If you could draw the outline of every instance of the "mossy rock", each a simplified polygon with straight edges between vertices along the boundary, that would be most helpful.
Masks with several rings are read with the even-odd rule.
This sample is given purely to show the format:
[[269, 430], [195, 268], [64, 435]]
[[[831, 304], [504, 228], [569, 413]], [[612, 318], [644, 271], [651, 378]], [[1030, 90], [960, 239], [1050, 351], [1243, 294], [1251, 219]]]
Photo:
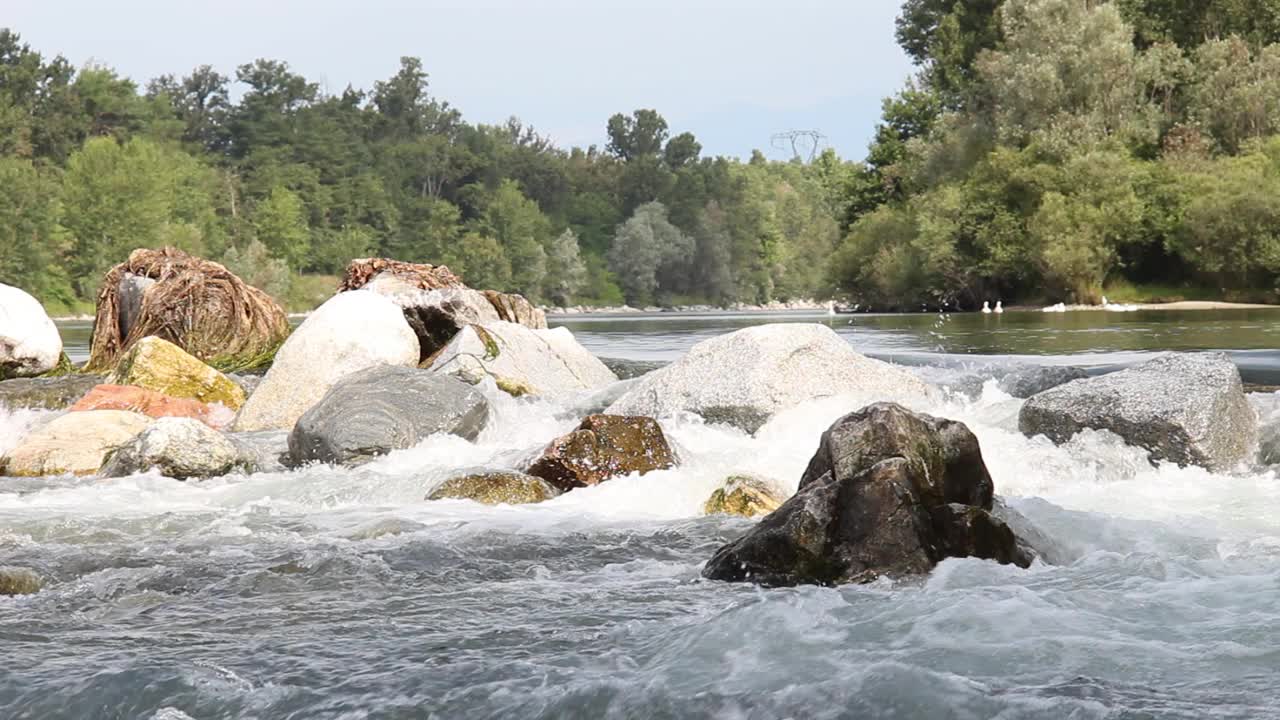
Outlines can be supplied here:
[[535, 389], [527, 383], [520, 380], [504, 376], [495, 376], [495, 382], [498, 389], [514, 397], [521, 397], [537, 394]]
[[780, 488], [772, 480], [750, 475], [736, 475], [727, 478], [723, 485], [714, 492], [704, 505], [704, 512], [709, 515], [714, 514], [728, 514], [751, 518], [768, 514], [779, 508], [786, 498]]
[[0, 567], [0, 596], [12, 596], [33, 594], [39, 592], [43, 586], [43, 581], [35, 572], [25, 568], [13, 567]]
[[493, 471], [464, 475], [447, 480], [428, 495], [427, 500], [456, 499], [466, 499], [489, 505], [506, 504], [531, 504], [551, 499], [559, 493], [550, 484], [540, 478], [513, 471]]
[[121, 359], [108, 381], [110, 384], [139, 386], [174, 397], [194, 399], [208, 404], [218, 403], [237, 411], [247, 399], [243, 389], [228, 377], [168, 341], [152, 336], [137, 342]]

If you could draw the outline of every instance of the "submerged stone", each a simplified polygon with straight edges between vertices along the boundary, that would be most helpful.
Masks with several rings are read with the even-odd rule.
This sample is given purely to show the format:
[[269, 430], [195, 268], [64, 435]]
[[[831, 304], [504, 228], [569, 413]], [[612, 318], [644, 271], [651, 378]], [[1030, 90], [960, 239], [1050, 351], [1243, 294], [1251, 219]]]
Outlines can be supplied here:
[[527, 474], [511, 471], [491, 471], [470, 474], [448, 479], [429, 494], [426, 500], [464, 499], [490, 505], [503, 504], [526, 504], [542, 502], [556, 497], [559, 493], [543, 479]]
[[825, 433], [800, 482], [798, 492], [739, 539], [719, 549], [702, 573], [710, 579], [753, 582], [767, 586], [867, 582], [884, 575], [893, 577], [926, 573], [946, 557], [973, 556], [1026, 567], [1032, 562], [1006, 524], [991, 515], [993, 486], [975, 437], [963, 424], [911, 412], [895, 404], [877, 403], [837, 420]]
[[1071, 366], [1033, 366], [1014, 369], [999, 380], [998, 389], [1015, 398], [1026, 399], [1040, 393], [1076, 380], [1088, 378], [1088, 373], [1082, 368]]
[[12, 596], [34, 594], [40, 591], [44, 584], [40, 576], [30, 569], [17, 567], [3, 566], [0, 570], [0, 596]]
[[726, 479], [723, 485], [716, 489], [704, 505], [704, 513], [709, 514], [728, 514], [751, 518], [768, 514], [779, 508], [786, 499], [785, 493], [778, 487], [777, 483], [769, 479], [750, 475], [735, 475]]
[[555, 439], [528, 470], [529, 474], [540, 477], [562, 491], [595, 485], [613, 478], [632, 473], [644, 474], [651, 471], [674, 467], [675, 457], [659, 424], [653, 418], [610, 415], [593, 415], [586, 418], [573, 432]]

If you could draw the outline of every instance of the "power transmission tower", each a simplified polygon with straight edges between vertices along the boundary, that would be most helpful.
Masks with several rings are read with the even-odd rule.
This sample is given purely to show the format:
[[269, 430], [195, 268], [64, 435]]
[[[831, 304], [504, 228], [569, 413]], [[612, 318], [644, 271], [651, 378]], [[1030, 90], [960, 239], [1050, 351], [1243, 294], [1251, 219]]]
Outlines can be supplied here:
[[772, 145], [776, 149], [785, 151], [789, 147], [795, 160], [804, 160], [803, 151], [807, 148], [807, 161], [812, 162], [816, 157], [819, 151], [827, 146], [826, 136], [818, 130], [791, 130], [772, 134], [771, 139]]

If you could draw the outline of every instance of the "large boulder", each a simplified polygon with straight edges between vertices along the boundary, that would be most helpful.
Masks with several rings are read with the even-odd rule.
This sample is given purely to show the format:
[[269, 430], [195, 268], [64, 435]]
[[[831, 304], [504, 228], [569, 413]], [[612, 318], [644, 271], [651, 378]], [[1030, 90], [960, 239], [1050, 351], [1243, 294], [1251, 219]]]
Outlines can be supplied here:
[[0, 283], [0, 379], [32, 377], [54, 370], [59, 364], [63, 347], [59, 332], [39, 301], [21, 289]]
[[534, 329], [547, 329], [545, 312], [536, 307], [525, 298], [518, 294], [503, 293], [492, 290], [486, 290], [482, 293], [495, 310], [500, 320], [522, 325]]
[[1025, 399], [1067, 383], [1088, 377], [1088, 373], [1082, 368], [1071, 366], [1029, 366], [1016, 368], [1005, 375], [998, 382], [999, 389], [1015, 398]]
[[290, 458], [294, 465], [316, 461], [330, 463], [356, 464], [397, 449], [411, 448], [435, 433], [450, 433], [473, 441], [485, 426], [490, 416], [489, 401], [477, 390], [452, 378], [413, 368], [378, 366], [350, 375], [337, 382], [321, 400], [301, 416], [289, 437]]
[[704, 505], [704, 512], [709, 515], [716, 514], [737, 515], [750, 518], [769, 514], [779, 508], [786, 499], [786, 493], [773, 480], [752, 475], [735, 475], [726, 479], [724, 483], [714, 491]]
[[240, 411], [233, 427], [239, 431], [278, 429], [291, 430], [301, 415], [314, 405], [342, 378], [368, 368], [383, 365], [415, 367], [419, 359], [419, 343], [398, 306], [383, 296], [367, 291], [341, 292], [317, 308], [294, 332], [280, 349], [271, 368]]
[[66, 409], [74, 404], [103, 380], [103, 376], [74, 374], [44, 378], [24, 378], [0, 381], [0, 406], [12, 410], [28, 408], [58, 410]]
[[1027, 567], [1031, 561], [1008, 526], [991, 514], [994, 488], [975, 437], [963, 424], [915, 413], [893, 403], [878, 403], [841, 418], [828, 429], [802, 477], [797, 493], [740, 539], [721, 548], [708, 563], [703, 574], [710, 579], [753, 582], [771, 586], [803, 584], [830, 585], [925, 573], [946, 557], [973, 556]]
[[543, 479], [562, 491], [596, 485], [612, 478], [633, 473], [641, 474], [674, 466], [676, 459], [660, 426], [653, 418], [609, 415], [593, 415], [585, 418], [575, 430], [552, 441], [527, 472]]
[[71, 413], [98, 410], [125, 410], [139, 413], [153, 418], [170, 417], [190, 418], [214, 428], [223, 428], [233, 420], [234, 414], [228, 409], [219, 405], [210, 405], [188, 398], [175, 398], [156, 391], [134, 386], [110, 385], [97, 385], [70, 408]]
[[700, 342], [673, 364], [644, 376], [605, 412], [613, 414], [665, 417], [681, 411], [693, 412], [711, 422], [730, 424], [748, 432], [754, 432], [778, 412], [809, 400], [836, 395], [856, 395], [862, 399], [905, 401], [930, 395], [931, 387], [904, 369], [860, 355], [827, 326], [815, 324], [772, 324], [748, 328]]
[[173, 343], [201, 361], [223, 370], [238, 370], [266, 365], [290, 331], [284, 311], [269, 295], [249, 285], [221, 265], [171, 248], [133, 250], [127, 261], [113, 267], [104, 277], [98, 297], [88, 370], [106, 373], [115, 367], [120, 356], [143, 338], [155, 336]]
[[420, 361], [425, 361], [445, 346], [463, 328], [470, 324], [497, 322], [501, 318], [482, 292], [463, 287], [454, 287], [439, 289], [422, 289], [401, 276], [383, 272], [371, 280], [363, 289], [385, 296], [401, 308], [406, 320], [418, 338], [420, 349]]
[[568, 329], [537, 330], [507, 322], [496, 322], [483, 325], [468, 325], [429, 361], [429, 369], [475, 384], [488, 377], [493, 379], [499, 388], [513, 395], [541, 395], [597, 389], [616, 381], [617, 377], [599, 360], [577, 343]]
[[166, 417], [156, 421], [130, 441], [111, 452], [99, 473], [104, 477], [121, 477], [155, 468], [165, 476], [180, 479], [215, 477], [227, 474], [237, 467], [239, 452], [236, 446], [223, 434], [194, 419], [179, 417]]
[[153, 422], [151, 418], [137, 413], [115, 410], [97, 410], [84, 412], [69, 413], [57, 418], [23, 438], [4, 458], [0, 458], [0, 475], [35, 477], [66, 474], [91, 475], [98, 472], [108, 454], [117, 447], [129, 442]]
[[459, 499], [472, 500], [486, 505], [509, 504], [527, 504], [543, 502], [558, 496], [557, 490], [543, 479], [534, 476], [512, 471], [484, 471], [450, 478], [436, 488], [427, 496], [426, 500]]
[[108, 384], [141, 387], [175, 398], [188, 398], [207, 404], [219, 403], [234, 411], [239, 409], [247, 399], [244, 390], [230, 378], [166, 340], [154, 336], [140, 339], [122, 355], [114, 371], [108, 378]]
[[1244, 395], [1238, 371], [1225, 354], [1217, 353], [1166, 354], [1137, 366], [1104, 376], [1075, 381], [1033, 396], [1024, 403], [1019, 416], [1019, 430], [1028, 435], [1043, 435], [1060, 444], [1087, 428], [1112, 431], [1130, 444], [1147, 449], [1153, 459], [1223, 471], [1250, 457], [1258, 436], [1258, 418]]

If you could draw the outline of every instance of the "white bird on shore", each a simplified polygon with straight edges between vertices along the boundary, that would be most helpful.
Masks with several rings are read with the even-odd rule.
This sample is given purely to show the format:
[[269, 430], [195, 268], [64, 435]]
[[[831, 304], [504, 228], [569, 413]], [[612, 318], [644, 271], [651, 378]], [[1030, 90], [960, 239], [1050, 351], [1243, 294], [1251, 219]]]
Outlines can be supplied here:
[[1108, 307], [1110, 304], [1106, 296], [1102, 296], [1101, 303], [1104, 308]]
[[828, 316], [832, 316], [836, 315], [835, 304], [835, 300], [830, 300], [827, 304], [827, 312]]
[[998, 314], [1003, 314], [1004, 310], [1002, 303], [1002, 301], [998, 300], [994, 310], [994, 312]]
[[982, 313], [987, 314], [993, 313], [989, 305], [989, 301], [984, 301], [982, 309]]

